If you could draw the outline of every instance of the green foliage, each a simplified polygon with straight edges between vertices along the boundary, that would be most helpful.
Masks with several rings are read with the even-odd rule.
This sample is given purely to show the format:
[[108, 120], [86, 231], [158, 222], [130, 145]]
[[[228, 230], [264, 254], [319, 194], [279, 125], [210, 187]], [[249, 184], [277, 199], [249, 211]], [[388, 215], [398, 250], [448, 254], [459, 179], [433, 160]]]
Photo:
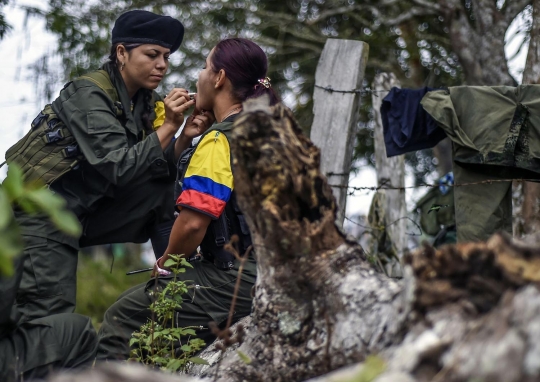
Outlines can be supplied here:
[[[260, 44], [268, 54], [270, 62], [268, 75], [288, 105], [292, 105], [299, 123], [308, 133], [313, 117], [312, 95], [315, 83], [314, 77], [319, 58], [327, 38], [363, 40], [371, 46], [364, 87], [368, 87], [377, 71], [393, 71], [404, 87], [435, 86], [450, 86], [463, 83], [457, 56], [453, 52], [444, 17], [435, 13], [428, 7], [422, 7], [414, 0], [381, 3], [377, 0], [293, 0], [284, 2], [269, 0], [190, 0], [179, 2], [160, 0], [103, 0], [99, 2], [87, 2], [83, 0], [49, 0], [49, 9], [45, 16], [48, 29], [58, 36], [58, 50], [63, 60], [66, 79], [71, 79], [101, 65], [108, 54], [112, 26], [118, 15], [130, 9], [144, 9], [173, 16], [181, 20], [186, 29], [183, 43], [178, 52], [171, 56], [171, 66], [160, 90], [167, 91], [175, 86], [194, 89], [198, 74], [210, 49], [222, 38], [239, 36], [252, 39]], [[367, 92], [362, 98], [355, 159], [364, 159], [363, 164], [373, 165], [372, 119], [371, 94]], [[407, 160], [419, 175], [419, 181], [435, 169], [430, 149], [417, 156], [408, 156]]]
[[125, 257], [119, 260], [115, 260], [112, 272], [110, 261], [106, 259], [96, 260], [88, 256], [81, 254], [79, 257], [79, 262], [77, 272], [78, 277], [77, 286], [77, 298], [76, 313], [91, 317], [94, 327], [99, 330], [105, 311], [118, 299], [118, 296], [130, 288], [145, 282], [149, 281], [149, 273], [144, 273], [129, 275], [125, 275], [125, 269], [135, 269], [144, 268], [145, 265], [138, 263], [133, 264], [128, 262], [133, 256]]
[[12, 259], [23, 251], [23, 244], [19, 229], [15, 221], [12, 210], [14, 204], [27, 213], [36, 214], [46, 214], [58, 228], [68, 234], [74, 236], [80, 235], [81, 231], [80, 223], [75, 215], [67, 209], [64, 199], [52, 193], [40, 183], [24, 183], [21, 170], [17, 167], [11, 165], [6, 178], [0, 187], [0, 275], [11, 275], [13, 271], [12, 264]]
[[10, 0], [0, 0], [0, 40], [4, 38], [9, 30], [12, 28], [10, 24], [7, 23], [4, 12], [3, 13], [2, 8], [8, 4]]
[[183, 301], [183, 295], [187, 293], [189, 287], [186, 282], [177, 279], [178, 275], [185, 272], [185, 267], [192, 267], [190, 263], [179, 255], [168, 255], [171, 257], [163, 264], [172, 270], [174, 277], [163, 290], [157, 290], [154, 296], [155, 300], [150, 306], [153, 319], [141, 326], [140, 330], [133, 333], [129, 343], [132, 348], [130, 359], [148, 365], [173, 372], [184, 371], [190, 363], [201, 364], [206, 364], [205, 360], [192, 356], [205, 347], [205, 341], [195, 337], [195, 327], [174, 327], [174, 317], [176, 310], [180, 309]]
[[11, 204], [8, 196], [3, 188], [0, 188], [0, 275], [10, 276], [13, 272], [13, 258], [22, 252], [23, 244], [19, 229], [12, 214]]
[[[395, 73], [403, 87], [437, 87], [463, 85], [464, 77], [456, 52], [456, 44], [452, 44], [449, 26], [455, 14], [441, 11], [439, 0], [405, 0], [401, 1], [357, 0], [292, 0], [286, 1], [264, 0], [189, 0], [178, 2], [163, 0], [103, 0], [99, 2], [87, 2], [83, 0], [49, 0], [49, 9], [45, 16], [49, 30], [58, 35], [58, 52], [63, 57], [66, 78], [72, 78], [100, 65], [107, 54], [112, 26], [119, 14], [130, 9], [144, 9], [170, 15], [181, 20], [187, 29], [178, 54], [171, 55], [170, 74], [165, 78], [161, 90], [168, 90], [174, 86], [193, 89], [199, 72], [212, 46], [221, 38], [239, 36], [249, 38], [259, 43], [267, 52], [270, 62], [268, 75], [272, 78], [272, 84], [283, 96], [286, 104], [292, 106], [300, 124], [308, 133], [313, 119], [312, 96], [315, 84], [315, 72], [321, 52], [328, 38], [361, 40], [369, 44], [370, 50], [363, 87], [368, 90], [376, 73], [382, 71]], [[374, 166], [373, 145], [373, 115], [370, 91], [362, 94], [354, 157], [363, 165]], [[436, 168], [431, 150], [423, 150], [406, 155], [406, 160], [414, 172], [416, 184], [423, 182]], [[473, 10], [471, 1], [462, 1], [465, 18], [474, 25], [476, 16], [481, 10]], [[511, 2], [507, 1], [501, 5], [504, 9]]]
[[252, 361], [250, 357], [241, 351], [239, 350], [237, 350], [237, 353], [241, 360], [247, 365], [251, 364]]

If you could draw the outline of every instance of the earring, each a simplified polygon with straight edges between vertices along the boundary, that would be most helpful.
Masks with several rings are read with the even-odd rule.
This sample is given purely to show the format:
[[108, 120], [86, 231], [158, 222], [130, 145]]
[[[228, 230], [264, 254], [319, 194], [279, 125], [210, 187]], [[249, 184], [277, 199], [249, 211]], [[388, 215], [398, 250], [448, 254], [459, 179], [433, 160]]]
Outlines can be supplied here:
[[122, 61], [120, 70], [123, 71], [123, 70], [125, 66], [125, 62], [123, 62]]

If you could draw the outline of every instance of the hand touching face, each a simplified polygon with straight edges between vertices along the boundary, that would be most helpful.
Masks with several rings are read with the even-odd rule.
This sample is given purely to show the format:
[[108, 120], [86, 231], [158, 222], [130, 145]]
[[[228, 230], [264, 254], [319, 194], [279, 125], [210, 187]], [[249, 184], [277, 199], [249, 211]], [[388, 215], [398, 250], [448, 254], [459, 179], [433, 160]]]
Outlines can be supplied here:
[[199, 110], [196, 106], [194, 111], [188, 118], [184, 127], [181, 134], [187, 138], [192, 139], [202, 134], [215, 122], [215, 118], [213, 114], [209, 111], [204, 111]]
[[171, 90], [164, 100], [165, 112], [165, 123], [169, 123], [179, 128], [183, 124], [184, 120], [184, 113], [187, 109], [195, 104], [195, 100], [190, 100], [188, 94], [187, 90], [180, 88], [175, 88]]

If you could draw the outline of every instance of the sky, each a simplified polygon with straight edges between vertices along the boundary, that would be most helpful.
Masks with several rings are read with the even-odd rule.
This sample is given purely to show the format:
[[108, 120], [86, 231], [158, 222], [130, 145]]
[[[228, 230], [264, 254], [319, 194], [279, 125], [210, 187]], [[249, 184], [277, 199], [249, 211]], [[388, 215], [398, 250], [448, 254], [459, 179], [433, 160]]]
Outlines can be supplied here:
[[[31, 18], [25, 27], [24, 23], [25, 13], [20, 9], [21, 5], [43, 7], [45, 2], [41, 0], [12, 0], [5, 10], [7, 21], [14, 27], [7, 37], [0, 41], [0, 72], [0, 112], [2, 116], [0, 120], [0, 130], [2, 138], [0, 140], [0, 163], [4, 160], [5, 151], [22, 137], [28, 131], [31, 121], [39, 112], [43, 106], [36, 95], [36, 90], [32, 80], [32, 73], [29, 66], [47, 52], [53, 52], [55, 48], [55, 37], [44, 29], [44, 21], [36, 18]], [[357, 192], [348, 198], [346, 215], [367, 214], [373, 193], [374, 192]], [[376, 175], [374, 169], [365, 167], [356, 174], [351, 174], [349, 185], [355, 187], [376, 186]], [[516, 79], [520, 80], [527, 52], [527, 45], [520, 52], [510, 63], [510, 70]], [[507, 40], [506, 52], [508, 57], [513, 56], [521, 41], [519, 37]], [[510, 27], [506, 37], [512, 36], [522, 21], [519, 17]], [[411, 191], [407, 193], [408, 205], [421, 196]], [[5, 177], [6, 165], [0, 169], [0, 180]], [[62, 88], [63, 84], [58, 83], [55, 95]], [[412, 184], [412, 179], [406, 179], [407, 186]]]

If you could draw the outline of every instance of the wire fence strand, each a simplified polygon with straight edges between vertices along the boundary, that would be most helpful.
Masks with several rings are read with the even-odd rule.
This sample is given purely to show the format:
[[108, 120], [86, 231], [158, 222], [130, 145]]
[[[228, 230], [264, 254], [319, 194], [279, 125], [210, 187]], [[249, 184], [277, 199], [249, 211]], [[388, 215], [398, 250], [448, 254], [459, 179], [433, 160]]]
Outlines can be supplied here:
[[437, 188], [441, 186], [452, 187], [461, 187], [484, 184], [489, 184], [505, 182], [539, 182], [540, 178], [536, 179], [526, 179], [522, 178], [516, 179], [508, 178], [510, 179], [492, 179], [481, 181], [476, 182], [460, 183], [452, 183], [442, 182], [434, 184], [423, 183], [421, 184], [410, 186], [404, 186], [398, 187], [389, 185], [387, 181], [378, 186], [353, 186], [345, 185], [329, 184], [330, 187], [341, 189], [345, 189], [357, 191], [367, 190], [370, 191], [374, 191], [386, 189], [389, 190], [403, 190], [421, 188]]

